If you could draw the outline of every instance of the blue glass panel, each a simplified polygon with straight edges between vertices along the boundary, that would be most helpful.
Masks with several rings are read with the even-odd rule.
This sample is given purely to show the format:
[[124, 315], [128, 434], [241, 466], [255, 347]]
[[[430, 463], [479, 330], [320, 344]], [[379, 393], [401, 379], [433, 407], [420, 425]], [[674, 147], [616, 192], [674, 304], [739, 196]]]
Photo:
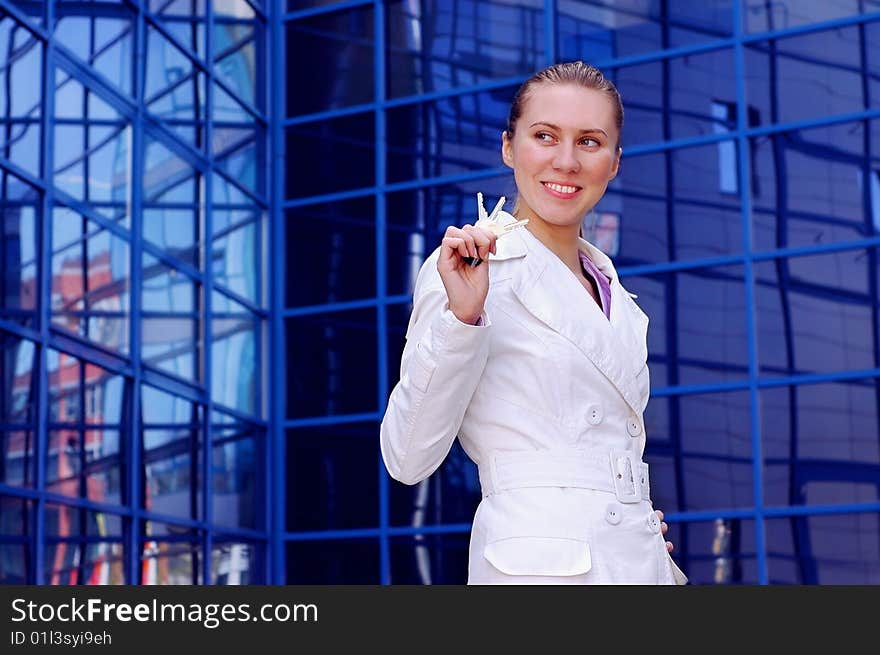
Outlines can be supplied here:
[[[125, 3], [96, 1], [92, 2], [56, 2], [54, 35], [58, 42], [114, 85], [124, 94], [133, 95], [134, 36], [135, 26], [134, 14]], [[92, 10], [100, 5], [100, 16]]]
[[372, 297], [376, 296], [375, 200], [373, 196], [340, 202], [316, 204], [288, 210], [285, 218], [286, 222], [288, 253], [286, 259], [286, 306], [310, 305]]
[[391, 585], [464, 585], [467, 581], [468, 564], [469, 532], [460, 534], [420, 535], [392, 538], [390, 547], [391, 561]]
[[387, 175], [390, 182], [429, 178], [502, 165], [501, 154], [501, 133], [505, 128], [510, 103], [516, 90], [515, 86], [501, 89], [392, 108], [387, 111]]
[[7, 495], [0, 495], [0, 538], [3, 542], [0, 546], [0, 584], [26, 584], [30, 579], [29, 569], [32, 564], [30, 560], [30, 554], [31, 548], [26, 537], [32, 536], [35, 529], [34, 510], [34, 505], [32, 501]]
[[304, 197], [370, 186], [375, 183], [375, 120], [373, 112], [368, 112], [315, 123], [294, 126], [286, 130], [285, 196], [291, 198]]
[[508, 2], [482, 2], [478, 0], [458, 0], [444, 3], [395, 0], [386, 4], [386, 67], [388, 71], [387, 93], [390, 98], [474, 85], [501, 78], [527, 76], [543, 65], [545, 50], [543, 0], [512, 0]]
[[183, 399], [144, 385], [142, 389], [143, 429], [143, 468], [145, 496], [143, 500], [143, 507], [148, 510], [165, 515], [199, 519], [203, 514], [202, 510], [203, 478], [200, 459], [203, 446], [202, 407]]
[[644, 459], [650, 466], [651, 495], [655, 507], [666, 512], [720, 508], [744, 508], [753, 505], [753, 479], [749, 397], [747, 392], [727, 392], [712, 394], [663, 397], [653, 397], [648, 404], [645, 416], [646, 448]]
[[303, 531], [376, 527], [379, 520], [378, 490], [379, 443], [377, 422], [364, 422], [299, 428], [287, 430], [287, 484], [286, 523], [288, 531]]
[[64, 504], [50, 502], [46, 504], [44, 529], [47, 536], [54, 539], [89, 537], [122, 537], [122, 517], [117, 514], [95, 511], [71, 506]]
[[[212, 522], [217, 525], [231, 527], [258, 528], [264, 525], [265, 489], [264, 455], [265, 435], [255, 427], [215, 412], [213, 416], [212, 499]], [[240, 551], [229, 554], [237, 563], [242, 555]]]
[[[610, 185], [606, 194], [596, 207], [598, 213], [608, 212], [619, 216], [619, 234], [618, 253], [614, 260], [617, 267], [712, 257], [743, 252], [739, 196], [724, 191], [722, 184], [724, 161], [719, 157], [719, 144], [660, 153], [628, 157], [624, 151], [618, 176]], [[588, 215], [584, 220], [587, 224], [594, 218]]]
[[129, 290], [129, 244], [65, 207], [54, 206], [52, 216], [53, 253], [52, 258], [52, 321], [53, 325], [111, 349], [124, 353], [128, 352]]
[[675, 0], [658, 4], [649, 0], [621, 3], [589, 3], [578, 0], [558, 0], [558, 40], [562, 60], [582, 59], [591, 62], [646, 53], [651, 51], [700, 43], [730, 37], [732, 30], [732, 11], [730, 3], [709, 2], [696, 3], [685, 0]]
[[376, 311], [372, 309], [342, 311], [296, 317], [285, 320], [285, 345], [287, 360], [283, 363], [287, 380], [287, 417], [320, 416], [377, 411], [378, 400], [374, 382], [378, 374], [376, 330]]
[[759, 364], [763, 375], [778, 375], [874, 368], [877, 364], [877, 250], [871, 249], [762, 262], [756, 265], [756, 290]]
[[9, 585], [24, 585], [29, 581], [28, 570], [29, 553], [30, 547], [25, 543], [0, 543], [0, 584]]
[[379, 544], [377, 539], [343, 539], [345, 540], [289, 542], [286, 547], [286, 584], [292, 585], [313, 584], [368, 584], [375, 585], [380, 584]]
[[205, 94], [205, 76], [196, 69], [191, 59], [153, 27], [147, 27], [144, 93], [146, 109], [163, 121], [186, 142], [198, 149], [204, 148]]
[[243, 306], [222, 294], [214, 292], [212, 296], [211, 332], [212, 338], [211, 354], [212, 364], [211, 396], [214, 402], [249, 414], [262, 415], [262, 409], [259, 405], [259, 379], [262, 369], [262, 356], [258, 349], [257, 333], [260, 324], [258, 318]]
[[264, 573], [265, 569], [265, 545], [261, 543], [245, 543], [239, 542], [219, 543], [215, 541], [212, 549], [211, 578], [211, 584], [218, 585], [241, 585], [266, 584]]
[[264, 215], [260, 210], [223, 209], [215, 205], [212, 209], [213, 231], [214, 237], [211, 258], [213, 265], [214, 282], [250, 300], [259, 306], [263, 304], [263, 289], [259, 286], [265, 278], [265, 260], [261, 248], [264, 225]]
[[622, 137], [623, 148], [636, 144], [712, 134], [719, 120], [712, 113], [713, 102], [736, 103], [733, 52], [731, 48], [605, 71], [618, 87], [624, 106], [624, 127]]
[[194, 267], [201, 267], [198, 247], [202, 241], [201, 211], [202, 205], [202, 177], [196, 170], [157, 141], [148, 139], [145, 150], [143, 229], [144, 238], [163, 249], [166, 253]]
[[41, 80], [43, 45], [33, 34], [19, 25], [15, 20], [5, 15], [0, 15], [0, 113], [0, 154], [34, 175], [40, 175], [41, 147], [40, 119], [42, 115], [41, 102], [42, 95]]
[[143, 585], [193, 585], [202, 584], [202, 560], [201, 533], [178, 526], [149, 521], [144, 523], [141, 558], [141, 578], [139, 583]]
[[808, 3], [797, 0], [779, 0], [771, 3], [750, 5], [747, 11], [742, 12], [744, 29], [748, 33], [753, 33], [774, 30], [787, 29], [824, 21], [855, 16], [861, 13], [865, 4], [859, 0], [837, 0], [833, 2], [815, 3]]
[[201, 378], [200, 353], [202, 347], [198, 329], [199, 323], [200, 287], [196, 281], [183, 273], [160, 262], [151, 256], [143, 254], [143, 282], [142, 307], [143, 311], [142, 354], [144, 362], [187, 379], [196, 380]]
[[880, 228], [880, 192], [876, 159], [880, 149], [880, 120], [835, 125], [770, 135], [751, 140], [751, 159], [754, 170], [752, 188], [756, 249], [768, 249], [804, 246], [860, 239], [876, 234]]
[[36, 24], [42, 26], [44, 22], [45, 4], [45, 0], [10, 0], [9, 4], [13, 6], [30, 20]]
[[374, 101], [373, 8], [369, 5], [286, 23], [285, 29], [285, 62], [308, 62], [307, 66], [287, 66], [286, 94], [287, 115], [299, 115]]
[[0, 331], [0, 414], [0, 424], [4, 425], [0, 433], [0, 482], [8, 485], [32, 487], [35, 481], [36, 432], [35, 428], [37, 407], [35, 380], [36, 363], [34, 342]]
[[878, 555], [878, 534], [880, 530], [880, 514], [873, 512], [866, 513], [794, 517], [773, 519], [766, 522], [766, 530], [768, 546], [768, 570], [771, 584], [870, 585], [880, 584], [880, 559]]
[[638, 295], [637, 303], [650, 319], [648, 331], [648, 352], [652, 383], [654, 387], [744, 380], [748, 375], [748, 356], [746, 330], [745, 290], [742, 266], [730, 266], [642, 277], [627, 277], [622, 279], [623, 286], [629, 291]]
[[257, 88], [258, 78], [257, 73], [258, 67], [261, 63], [258, 58], [264, 49], [265, 26], [256, 19], [252, 8], [243, 0], [215, 2], [215, 18], [213, 48], [216, 75], [231, 87], [237, 94], [239, 98], [251, 105], [260, 108], [264, 107], [263, 90]]
[[853, 26], [770, 41], [752, 43], [746, 50], [746, 88], [749, 105], [756, 108], [758, 117], [762, 124], [813, 119], [829, 115], [861, 111], [869, 106], [864, 94], [858, 27]]
[[157, 19], [161, 20], [164, 27], [175, 36], [178, 41], [202, 59], [206, 56], [205, 51], [205, 14], [206, 10], [204, 0], [149, 0], [144, 3]]
[[0, 168], [0, 245], [0, 317], [27, 326], [34, 326], [37, 303], [37, 272], [39, 263], [37, 255], [37, 222], [39, 198], [35, 190], [4, 170]]
[[769, 505], [810, 505], [876, 502], [880, 499], [880, 448], [878, 444], [880, 388], [876, 379], [869, 378], [847, 382], [783, 387], [761, 390], [762, 443], [765, 462], [765, 498]]

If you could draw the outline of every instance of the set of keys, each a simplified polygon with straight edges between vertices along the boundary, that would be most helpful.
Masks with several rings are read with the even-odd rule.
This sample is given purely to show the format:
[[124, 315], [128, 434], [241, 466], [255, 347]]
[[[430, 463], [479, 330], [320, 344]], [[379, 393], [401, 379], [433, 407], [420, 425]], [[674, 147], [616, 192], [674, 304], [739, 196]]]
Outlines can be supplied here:
[[[492, 232], [499, 238], [527, 224], [530, 219], [524, 219], [505, 224], [498, 223], [498, 219], [501, 213], [501, 210], [506, 200], [505, 196], [501, 196], [491, 213], [487, 214], [485, 207], [482, 193], [477, 192], [478, 216], [478, 220], [476, 226]], [[476, 267], [482, 263], [483, 259], [476, 257], [465, 257], [461, 258], [471, 267]]]

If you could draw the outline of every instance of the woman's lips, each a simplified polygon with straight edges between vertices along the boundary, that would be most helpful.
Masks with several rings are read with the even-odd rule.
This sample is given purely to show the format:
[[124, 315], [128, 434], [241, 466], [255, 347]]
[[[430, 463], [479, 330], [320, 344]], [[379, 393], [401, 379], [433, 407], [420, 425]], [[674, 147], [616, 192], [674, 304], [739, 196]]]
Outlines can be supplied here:
[[562, 199], [570, 199], [575, 197], [582, 189], [581, 187], [570, 185], [566, 185], [550, 182], [541, 182], [542, 185], [547, 192], [553, 196]]

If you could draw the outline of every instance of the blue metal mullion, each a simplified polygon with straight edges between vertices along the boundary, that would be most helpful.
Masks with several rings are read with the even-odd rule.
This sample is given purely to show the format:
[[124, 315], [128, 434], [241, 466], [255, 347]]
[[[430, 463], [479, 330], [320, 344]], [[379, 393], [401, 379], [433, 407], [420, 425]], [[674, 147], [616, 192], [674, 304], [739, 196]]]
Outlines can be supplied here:
[[268, 376], [263, 377], [270, 379], [269, 410], [269, 428], [263, 466], [266, 472], [264, 491], [266, 495], [265, 522], [271, 536], [267, 561], [267, 582], [277, 585], [284, 584], [286, 545], [283, 539], [287, 506], [285, 470], [286, 454], [284, 417], [286, 395], [284, 324], [283, 318], [285, 274], [284, 257], [286, 242], [283, 204], [284, 192], [284, 132], [283, 128], [285, 76], [283, 16], [281, 2], [273, 2], [270, 17], [269, 47], [271, 54], [269, 61], [271, 83], [268, 87], [270, 108], [270, 171], [269, 244], [269, 341]]
[[[127, 584], [138, 584], [144, 582], [141, 578], [141, 557], [143, 550], [141, 545], [143, 512], [141, 504], [145, 500], [142, 496], [142, 454], [141, 413], [140, 403], [143, 371], [142, 366], [142, 301], [143, 213], [144, 139], [143, 102], [136, 102], [135, 113], [132, 123], [131, 174], [132, 183], [129, 190], [131, 201], [131, 248], [130, 271], [131, 287], [129, 305], [131, 314], [130, 325], [130, 348], [132, 367], [130, 404], [131, 410], [128, 420], [129, 439], [126, 455], [127, 476], [122, 477], [126, 482], [124, 501], [130, 508], [127, 528], [124, 532], [126, 539], [124, 558]], [[145, 29], [143, 11], [137, 11], [136, 16], [134, 71], [134, 90], [136, 100], [142, 101], [144, 93], [144, 78], [146, 63]]]
[[743, 40], [743, 0], [735, 0], [732, 13], [733, 23], [737, 113], [737, 132], [739, 191], [742, 214], [743, 248], [746, 258], [743, 265], [746, 300], [746, 316], [748, 340], [750, 419], [753, 465], [753, 484], [755, 539], [759, 584], [768, 584], [763, 485], [763, 461], [760, 419], [760, 400], [758, 389], [757, 335], [754, 262], [752, 258], [751, 170], [747, 129], [748, 108], [745, 85], [745, 44]]
[[[386, 225], [387, 201], [385, 192], [380, 190], [375, 195], [376, 220], [375, 241], [376, 252], [377, 350], [377, 408], [383, 408], [387, 400], [389, 381], [387, 349], [387, 310], [385, 304], [387, 289], [387, 229]], [[375, 117], [375, 162], [376, 186], [380, 189], [385, 186], [387, 178], [387, 167], [386, 110], [381, 106], [386, 94], [385, 37], [385, 16], [383, 0], [376, 0], [373, 4], [374, 17], [374, 100], [376, 104]], [[381, 456], [376, 459], [379, 491], [379, 526], [380, 584], [386, 585], [391, 584], [390, 542], [388, 532], [390, 517], [390, 499], [389, 480]]]
[[[38, 374], [35, 453], [36, 459], [35, 487], [36, 495], [34, 512], [27, 515], [34, 518], [28, 552], [31, 560], [28, 564], [27, 579], [38, 585], [46, 584], [45, 561], [46, 468], [48, 457], [48, 388], [49, 384], [47, 354], [51, 316], [51, 284], [52, 272], [51, 263], [53, 186], [47, 183], [41, 195], [38, 249], [40, 259], [37, 324], [40, 338], [37, 342]], [[51, 180], [54, 163], [54, 75], [55, 48], [52, 40], [45, 40], [41, 74], [43, 104], [41, 118], [42, 146], [41, 179]], [[45, 16], [48, 26], [54, 21], [54, 3], [46, 3]]]
[[545, 66], [549, 66], [556, 63], [558, 50], [557, 43], [558, 19], [556, 0], [543, 0], [543, 20], [545, 53], [544, 54]]
[[342, 11], [348, 9], [363, 7], [374, 3], [375, 0], [347, 0], [334, 4], [315, 7], [285, 13], [279, 8], [281, 24], [300, 19], [305, 18]]
[[201, 579], [204, 585], [212, 584], [211, 575], [213, 536], [211, 527], [213, 516], [213, 471], [211, 466], [213, 446], [213, 336], [212, 332], [213, 286], [213, 268], [211, 258], [213, 247], [213, 172], [214, 168], [213, 133], [214, 83], [219, 81], [215, 79], [213, 58], [214, 44], [214, 2], [206, 2], [205, 50], [206, 63], [205, 78], [206, 82], [205, 115], [205, 150], [209, 165], [204, 177], [203, 192], [204, 232], [202, 236], [202, 267], [204, 271], [203, 294], [204, 317], [202, 330], [203, 338], [203, 381], [206, 392], [206, 403], [203, 416], [202, 447], [202, 459], [200, 463], [203, 473], [201, 482], [193, 482], [194, 486], [202, 485], [203, 519], [207, 526], [202, 535]]

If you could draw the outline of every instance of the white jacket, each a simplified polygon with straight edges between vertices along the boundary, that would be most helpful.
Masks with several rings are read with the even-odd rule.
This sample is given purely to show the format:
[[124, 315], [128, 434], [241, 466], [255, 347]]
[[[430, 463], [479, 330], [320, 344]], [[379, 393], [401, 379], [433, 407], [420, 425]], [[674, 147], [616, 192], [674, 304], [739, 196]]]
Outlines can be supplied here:
[[643, 414], [649, 395], [646, 338], [648, 319], [621, 285], [609, 257], [582, 239], [580, 246], [611, 281], [611, 322], [568, 268], [532, 234], [522, 228], [497, 241], [497, 253], [489, 257], [490, 288], [480, 327], [463, 324], [451, 313], [437, 267], [438, 249], [426, 260], [418, 276], [398, 382], [391, 394], [380, 432], [381, 455], [391, 476], [405, 484], [417, 484], [440, 466], [458, 435], [465, 452], [478, 465], [483, 496], [475, 514], [470, 546], [468, 583], [684, 584], [687, 580], [668, 555], [660, 526], [649, 499], [647, 466], [640, 461], [645, 445]]

